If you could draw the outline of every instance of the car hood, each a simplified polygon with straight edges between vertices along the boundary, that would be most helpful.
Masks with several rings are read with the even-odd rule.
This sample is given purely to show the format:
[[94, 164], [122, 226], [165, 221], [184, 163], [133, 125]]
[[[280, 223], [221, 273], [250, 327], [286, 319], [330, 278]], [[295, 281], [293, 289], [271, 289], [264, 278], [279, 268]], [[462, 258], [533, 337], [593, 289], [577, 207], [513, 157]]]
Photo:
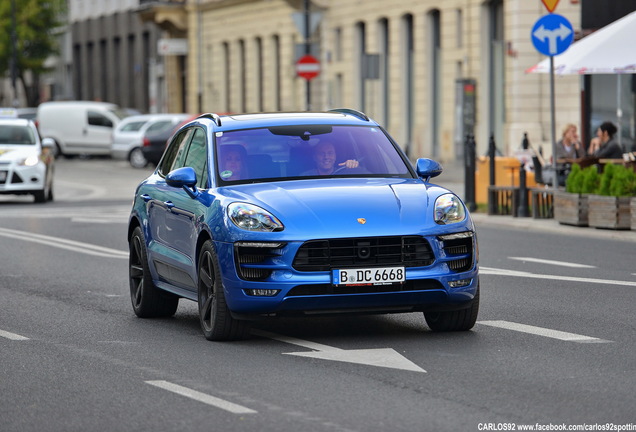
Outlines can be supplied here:
[[27, 145], [29, 146], [21, 145], [12, 146], [10, 145], [0, 145], [0, 161], [11, 161], [20, 158], [25, 158], [34, 154], [38, 154], [38, 148], [34, 145]]
[[243, 185], [224, 189], [224, 194], [227, 204], [234, 201], [250, 202], [266, 209], [276, 216], [285, 226], [285, 232], [289, 235], [300, 234], [317, 236], [346, 237], [409, 234], [448, 230], [432, 221], [435, 198], [450, 191], [435, 185], [428, 184], [416, 179], [317, 179], [309, 180]]

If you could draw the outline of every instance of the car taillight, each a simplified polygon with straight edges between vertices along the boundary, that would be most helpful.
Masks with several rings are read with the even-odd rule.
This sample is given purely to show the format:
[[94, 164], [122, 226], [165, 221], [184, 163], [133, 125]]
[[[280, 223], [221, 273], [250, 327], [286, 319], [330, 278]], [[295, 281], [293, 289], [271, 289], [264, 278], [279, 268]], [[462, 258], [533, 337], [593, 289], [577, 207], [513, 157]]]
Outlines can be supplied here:
[[150, 145], [150, 140], [146, 137], [144, 137], [143, 140], [143, 146], [145, 147], [149, 147]]

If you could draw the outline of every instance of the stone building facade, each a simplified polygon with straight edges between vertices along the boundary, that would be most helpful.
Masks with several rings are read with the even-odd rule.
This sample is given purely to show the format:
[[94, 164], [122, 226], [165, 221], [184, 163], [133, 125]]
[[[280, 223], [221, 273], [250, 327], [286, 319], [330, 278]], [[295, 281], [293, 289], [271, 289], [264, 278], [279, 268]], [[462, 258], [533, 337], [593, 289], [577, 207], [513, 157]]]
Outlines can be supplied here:
[[[549, 81], [547, 76], [528, 74], [524, 71], [544, 58], [532, 46], [530, 31], [535, 21], [547, 12], [540, 1], [504, 0], [407, 0], [387, 2], [380, 0], [312, 0], [310, 12], [320, 19], [311, 35], [312, 51], [320, 61], [321, 74], [309, 83], [296, 75], [295, 62], [303, 52], [304, 35], [297, 23], [305, 2], [296, 0], [189, 0], [182, 4], [187, 17], [188, 41], [186, 111], [241, 112], [302, 110], [307, 108], [307, 86], [310, 92], [311, 110], [344, 107], [362, 110], [385, 126], [413, 158], [424, 156], [447, 160], [463, 157], [465, 132], [474, 132], [480, 154], [484, 153], [492, 134], [501, 153], [510, 154], [519, 147], [524, 131], [528, 133], [531, 142], [549, 152], [550, 126]], [[557, 125], [580, 121], [579, 77], [561, 77], [557, 87]], [[474, 125], [464, 126], [465, 113], [457, 113], [462, 80], [470, 82], [474, 97]], [[561, 0], [557, 11], [569, 19], [575, 29], [580, 28], [580, 6], [578, 0]]]
[[[525, 131], [534, 148], [541, 147], [547, 156], [551, 151], [550, 76], [525, 72], [544, 58], [532, 45], [530, 33], [535, 22], [547, 12], [541, 0], [271, 0], [69, 0], [77, 7], [71, 21], [74, 65], [70, 68], [76, 98], [105, 100], [151, 112], [238, 112], [319, 110], [342, 107], [362, 110], [386, 127], [412, 158], [431, 157], [444, 161], [463, 159], [466, 134], [474, 134], [479, 155], [485, 154], [492, 136], [501, 154], [511, 155], [519, 148]], [[586, 140], [592, 127], [589, 113], [594, 102], [584, 92], [592, 82], [601, 82], [612, 91], [613, 83], [591, 77], [559, 76], [556, 80], [556, 133], [567, 123], [580, 124]], [[627, 13], [621, 0], [579, 0], [560, 0], [555, 12], [568, 18], [579, 37]], [[308, 50], [320, 61], [320, 75], [309, 82], [297, 76], [296, 60]], [[183, 53], [160, 52], [159, 40], [180, 41], [186, 48]], [[634, 122], [634, 82], [623, 100], [630, 101], [632, 127]], [[306, 10], [311, 18], [310, 35], [306, 41], [303, 26]], [[583, 17], [602, 17], [602, 22], [582, 24]]]

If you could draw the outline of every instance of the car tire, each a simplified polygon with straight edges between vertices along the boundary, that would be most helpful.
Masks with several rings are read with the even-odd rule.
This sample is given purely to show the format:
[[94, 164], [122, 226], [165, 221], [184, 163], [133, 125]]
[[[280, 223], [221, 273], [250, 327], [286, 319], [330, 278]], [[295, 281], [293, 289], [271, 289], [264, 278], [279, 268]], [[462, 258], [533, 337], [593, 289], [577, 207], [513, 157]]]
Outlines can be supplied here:
[[33, 192], [34, 200], [35, 203], [44, 203], [48, 201], [52, 201], [53, 199], [52, 184], [47, 177], [44, 182], [44, 189]]
[[202, 330], [206, 339], [212, 341], [240, 340], [249, 337], [250, 325], [247, 321], [234, 319], [231, 314], [226, 302], [223, 286], [221, 280], [218, 260], [212, 242], [208, 240], [201, 246], [198, 262], [198, 305], [200, 322]]
[[154, 284], [149, 270], [145, 240], [143, 233], [140, 227], [136, 227], [133, 231], [130, 239], [129, 246], [130, 251], [129, 258], [129, 276], [131, 300], [133, 309], [136, 315], [141, 318], [170, 317], [174, 315], [178, 306], [179, 298], [171, 293], [165, 292], [157, 288]]
[[424, 312], [425, 319], [430, 329], [436, 332], [465, 331], [472, 329], [476, 322], [479, 308], [479, 302], [480, 290], [478, 285], [476, 293], [471, 304], [468, 308], [454, 311], [432, 312]]
[[35, 203], [45, 203], [47, 200], [48, 195], [46, 190], [42, 188], [42, 190], [35, 191], [33, 194]]
[[150, 163], [146, 159], [141, 148], [137, 147], [132, 149], [129, 155], [128, 159], [131, 166], [135, 168], [144, 168]]

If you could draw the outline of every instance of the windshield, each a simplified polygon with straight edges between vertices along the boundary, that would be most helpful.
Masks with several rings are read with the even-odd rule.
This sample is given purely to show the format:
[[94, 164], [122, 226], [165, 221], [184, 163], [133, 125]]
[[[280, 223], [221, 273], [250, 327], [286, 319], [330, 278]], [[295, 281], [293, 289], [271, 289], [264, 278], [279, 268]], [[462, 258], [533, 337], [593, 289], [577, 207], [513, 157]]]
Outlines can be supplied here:
[[274, 181], [282, 179], [291, 179], [325, 177], [413, 177], [406, 162], [383, 130], [378, 127], [359, 126], [303, 125], [291, 125], [216, 133], [216, 172], [221, 184], [259, 180], [266, 181]]
[[0, 128], [0, 145], [34, 145], [36, 141], [34, 133], [32, 129], [26, 126], [16, 125], [7, 126], [3, 124]]

